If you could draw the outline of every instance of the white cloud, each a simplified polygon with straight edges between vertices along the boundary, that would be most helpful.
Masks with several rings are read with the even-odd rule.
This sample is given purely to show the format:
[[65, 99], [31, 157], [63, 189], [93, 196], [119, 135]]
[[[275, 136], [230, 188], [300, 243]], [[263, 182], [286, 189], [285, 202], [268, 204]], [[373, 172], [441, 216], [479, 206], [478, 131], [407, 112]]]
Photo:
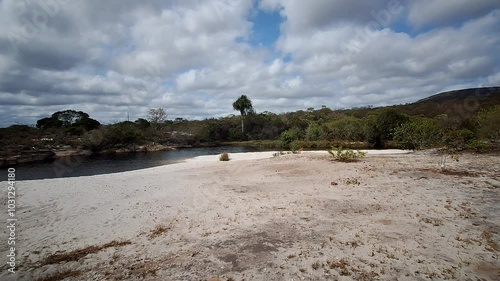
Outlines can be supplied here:
[[[244, 93], [252, 99], [257, 110], [279, 112], [326, 105], [333, 108], [410, 102], [446, 89], [455, 87], [499, 84], [500, 11], [496, 1], [481, 0], [477, 1], [350, 1], [344, 0], [322, 1], [260, 0], [258, 6], [268, 11], [278, 11], [284, 19], [279, 40], [274, 46], [253, 46], [246, 41], [254, 31], [248, 17], [255, 13], [254, 1], [202, 0], [181, 0], [137, 2], [133, 0], [79, 1], [48, 0], [43, 3], [60, 3], [51, 10], [43, 24], [37, 24], [30, 34], [23, 19], [45, 10], [33, 1], [21, 1], [28, 6], [19, 5], [20, 1], [0, 0], [0, 113], [3, 126], [16, 122], [34, 123], [37, 118], [50, 115], [54, 111], [70, 108], [87, 111], [91, 116], [105, 122], [124, 120], [128, 111], [132, 118], [145, 117], [148, 108], [166, 107], [170, 117], [201, 118], [232, 114], [232, 101]], [[395, 31], [397, 24], [417, 29]], [[425, 26], [425, 32], [417, 30]]]
[[472, 1], [468, 0], [420, 0], [420, 1], [411, 1], [411, 8], [409, 14], [409, 21], [415, 26], [420, 28], [421, 27], [429, 25], [436, 25], [453, 23], [459, 20], [463, 20], [484, 15], [496, 9], [500, 8], [500, 2], [496, 0], [476, 0]]

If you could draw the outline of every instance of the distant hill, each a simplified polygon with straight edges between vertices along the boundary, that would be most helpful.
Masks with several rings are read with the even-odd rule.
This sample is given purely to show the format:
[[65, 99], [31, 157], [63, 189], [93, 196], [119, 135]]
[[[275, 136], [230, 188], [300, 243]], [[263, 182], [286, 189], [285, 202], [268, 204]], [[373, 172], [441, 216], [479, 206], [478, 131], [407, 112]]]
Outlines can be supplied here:
[[414, 103], [437, 102], [445, 102], [451, 100], [464, 100], [468, 98], [480, 98], [482, 99], [491, 97], [500, 94], [500, 87], [486, 87], [482, 88], [476, 88], [457, 90], [440, 93], [420, 100]]
[[461, 120], [467, 119], [471, 117], [481, 110], [490, 108], [496, 105], [500, 105], [500, 87], [484, 87], [451, 91], [440, 93], [417, 101], [413, 103], [404, 104], [373, 108], [371, 107], [366, 107], [338, 110], [338, 112], [357, 117], [362, 118], [371, 112], [385, 108], [391, 108], [403, 113], [414, 116], [434, 117], [439, 115], [446, 114], [450, 117], [457, 118]]
[[414, 103], [394, 106], [395, 109], [410, 115], [422, 115], [428, 117], [432, 117], [443, 114], [447, 114], [451, 117], [458, 117], [461, 119], [466, 119], [477, 113], [479, 110], [490, 108], [496, 105], [500, 105], [500, 87], [484, 87], [451, 91], [440, 93], [420, 100]]

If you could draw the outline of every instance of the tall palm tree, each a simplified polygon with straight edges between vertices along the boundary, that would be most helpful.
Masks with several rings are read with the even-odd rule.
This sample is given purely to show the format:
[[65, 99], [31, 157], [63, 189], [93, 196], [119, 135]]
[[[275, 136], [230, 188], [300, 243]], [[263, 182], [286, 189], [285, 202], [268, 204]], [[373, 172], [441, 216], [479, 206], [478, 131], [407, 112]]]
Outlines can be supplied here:
[[233, 109], [236, 110], [240, 111], [241, 117], [242, 130], [242, 134], [244, 134], [244, 119], [247, 114], [253, 112], [253, 108], [252, 103], [250, 99], [248, 99], [246, 95], [241, 95], [233, 104]]

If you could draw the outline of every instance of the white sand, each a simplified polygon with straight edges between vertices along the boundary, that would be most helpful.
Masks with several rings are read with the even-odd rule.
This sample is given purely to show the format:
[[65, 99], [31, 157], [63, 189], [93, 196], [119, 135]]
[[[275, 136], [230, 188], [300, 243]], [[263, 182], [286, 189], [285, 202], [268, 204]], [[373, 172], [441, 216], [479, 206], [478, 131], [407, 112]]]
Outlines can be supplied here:
[[[95, 176], [18, 182], [19, 256], [21, 267], [17, 276], [21, 280], [33, 280], [66, 271], [79, 270], [81, 275], [64, 280], [206, 280], [216, 275], [222, 280], [309, 280], [434, 280], [438, 279], [463, 280], [499, 280], [500, 200], [499, 188], [500, 162], [498, 156], [462, 155], [460, 162], [449, 163], [450, 168], [463, 174], [441, 174], [435, 171], [440, 156], [393, 151], [388, 156], [386, 151], [370, 151], [364, 160], [356, 163], [339, 163], [330, 161], [325, 152], [306, 152], [300, 155], [288, 155], [272, 158], [273, 152], [230, 154], [231, 162], [219, 162], [217, 156], [202, 156], [182, 163], [129, 172]], [[102, 245], [114, 240], [128, 240], [130, 245], [109, 248], [69, 261], [39, 266], [48, 255], [67, 252], [94, 245]], [[164, 225], [167, 230], [154, 237], [149, 236], [157, 225]], [[9, 280], [3, 265], [0, 280]], [[1, 243], [1, 255], [6, 256], [6, 243]]]
[[[277, 151], [272, 152], [264, 152], [242, 153], [230, 153], [231, 160], [251, 160], [264, 159], [271, 158]], [[359, 150], [365, 152], [367, 156], [378, 155], [384, 155], [405, 154], [412, 153], [408, 150], [390, 149], [384, 150]], [[187, 162], [193, 162], [206, 161], [211, 162], [219, 160], [219, 155], [208, 155], [206, 156], [200, 156], [192, 158], [187, 160]], [[327, 151], [321, 150], [323, 151], [304, 151], [300, 154], [309, 155], [320, 155], [327, 156], [329, 155]], [[283, 152], [289, 154], [292, 152]]]

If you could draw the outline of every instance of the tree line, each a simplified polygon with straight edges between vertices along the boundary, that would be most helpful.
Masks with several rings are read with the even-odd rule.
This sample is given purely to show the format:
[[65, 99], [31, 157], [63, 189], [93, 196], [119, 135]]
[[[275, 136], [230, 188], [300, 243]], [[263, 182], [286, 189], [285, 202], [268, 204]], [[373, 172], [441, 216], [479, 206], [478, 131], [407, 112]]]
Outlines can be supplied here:
[[[150, 110], [147, 118], [140, 118], [134, 121], [127, 121], [106, 125], [101, 124], [83, 111], [68, 110], [56, 112], [50, 116], [37, 121], [36, 127], [17, 125], [0, 129], [0, 141], [4, 148], [18, 149], [51, 148], [63, 146], [86, 149], [96, 152], [128, 148], [132, 146], [158, 144], [172, 146], [199, 146], [244, 141], [248, 144], [268, 146], [278, 149], [288, 149], [295, 150], [313, 148], [329, 148], [333, 145], [356, 148], [376, 148], [399, 147], [409, 149], [421, 149], [444, 146], [456, 149], [485, 150], [497, 147], [500, 131], [500, 105], [486, 106], [463, 118], [457, 118], [451, 114], [424, 114], [412, 115], [407, 113], [404, 106], [395, 106], [376, 108], [365, 107], [346, 110], [333, 110], [325, 106], [318, 109], [311, 108], [304, 110], [279, 114], [268, 112], [257, 113], [248, 97], [243, 95], [233, 103], [233, 109], [239, 112], [240, 116], [234, 115], [218, 118], [208, 118], [203, 120], [167, 119], [167, 110], [160, 108]], [[39, 141], [44, 139], [52, 141]]]

